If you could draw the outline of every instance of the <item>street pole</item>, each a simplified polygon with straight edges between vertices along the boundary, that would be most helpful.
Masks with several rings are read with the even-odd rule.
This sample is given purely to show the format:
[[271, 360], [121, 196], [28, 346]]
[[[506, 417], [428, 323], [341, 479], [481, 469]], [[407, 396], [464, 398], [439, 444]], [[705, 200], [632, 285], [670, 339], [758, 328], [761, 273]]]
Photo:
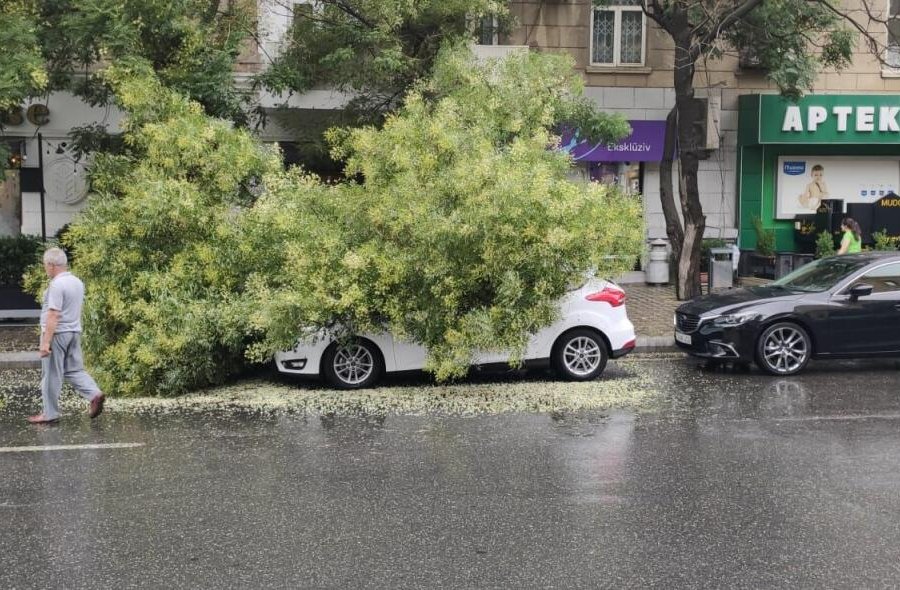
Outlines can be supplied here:
[[47, 239], [46, 230], [45, 192], [44, 180], [43, 159], [43, 153], [42, 134], [38, 132], [38, 156], [40, 175], [40, 198], [41, 220], [42, 239], [45, 243]]

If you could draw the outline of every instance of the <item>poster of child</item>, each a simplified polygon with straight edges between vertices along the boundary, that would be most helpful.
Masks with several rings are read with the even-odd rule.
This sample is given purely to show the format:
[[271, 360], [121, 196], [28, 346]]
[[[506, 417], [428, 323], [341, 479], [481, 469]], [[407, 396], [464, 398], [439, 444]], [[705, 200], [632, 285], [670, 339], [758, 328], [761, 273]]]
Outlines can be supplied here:
[[811, 168], [811, 181], [807, 185], [804, 192], [799, 195], [799, 201], [801, 206], [805, 209], [813, 211], [817, 210], [823, 199], [829, 198], [829, 194], [827, 186], [824, 180], [824, 166], [817, 164]]

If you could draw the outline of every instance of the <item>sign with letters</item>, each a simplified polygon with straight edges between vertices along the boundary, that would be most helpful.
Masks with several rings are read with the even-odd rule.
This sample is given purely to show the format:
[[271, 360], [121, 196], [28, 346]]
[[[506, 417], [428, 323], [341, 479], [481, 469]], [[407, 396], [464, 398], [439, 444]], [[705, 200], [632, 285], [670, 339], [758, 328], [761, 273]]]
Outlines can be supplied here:
[[666, 121], [649, 121], [638, 120], [629, 122], [632, 129], [632, 134], [616, 143], [592, 143], [582, 140], [577, 132], [568, 131], [562, 135], [560, 149], [571, 154], [574, 161], [579, 162], [654, 162], [662, 159], [665, 136]]
[[795, 103], [775, 95], [760, 96], [759, 111], [759, 142], [765, 144], [771, 143], [836, 144], [900, 144], [900, 95], [808, 95]]
[[34, 126], [42, 126], [47, 124], [50, 120], [50, 112], [47, 106], [42, 103], [34, 103], [25, 110], [20, 106], [15, 106], [0, 112], [0, 124], [11, 127], [15, 127], [23, 124], [26, 120]]

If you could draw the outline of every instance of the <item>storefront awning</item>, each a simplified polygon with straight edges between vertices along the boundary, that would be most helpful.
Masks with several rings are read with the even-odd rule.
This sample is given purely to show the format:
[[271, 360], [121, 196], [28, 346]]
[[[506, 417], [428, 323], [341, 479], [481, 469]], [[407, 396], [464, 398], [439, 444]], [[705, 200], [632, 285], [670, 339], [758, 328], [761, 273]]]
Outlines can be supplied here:
[[666, 121], [628, 121], [632, 128], [632, 134], [616, 143], [590, 143], [586, 141], [579, 141], [578, 132], [567, 132], [563, 134], [560, 145], [560, 149], [571, 154], [574, 160], [578, 162], [635, 162], [650, 161], [654, 162], [662, 160]]

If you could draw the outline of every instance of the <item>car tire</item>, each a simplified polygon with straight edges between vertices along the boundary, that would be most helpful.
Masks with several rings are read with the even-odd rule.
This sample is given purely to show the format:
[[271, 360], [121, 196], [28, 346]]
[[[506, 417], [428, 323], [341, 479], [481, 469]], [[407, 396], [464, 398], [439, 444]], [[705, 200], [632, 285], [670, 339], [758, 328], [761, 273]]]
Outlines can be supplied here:
[[798, 324], [791, 322], [779, 322], [765, 328], [757, 340], [756, 351], [756, 364], [763, 371], [771, 375], [784, 376], [795, 375], [804, 369], [812, 356], [812, 341], [806, 330]]
[[377, 346], [370, 341], [360, 338], [354, 338], [344, 342], [333, 342], [326, 350], [323, 356], [322, 367], [322, 372], [327, 382], [338, 389], [360, 389], [373, 386], [382, 376], [384, 369], [384, 364], [381, 353]]
[[557, 372], [567, 380], [578, 381], [588, 381], [596, 378], [604, 371], [609, 355], [606, 342], [601, 336], [592, 330], [584, 329], [575, 329], [566, 333], [558, 339], [553, 349], [552, 357], [553, 365]]

